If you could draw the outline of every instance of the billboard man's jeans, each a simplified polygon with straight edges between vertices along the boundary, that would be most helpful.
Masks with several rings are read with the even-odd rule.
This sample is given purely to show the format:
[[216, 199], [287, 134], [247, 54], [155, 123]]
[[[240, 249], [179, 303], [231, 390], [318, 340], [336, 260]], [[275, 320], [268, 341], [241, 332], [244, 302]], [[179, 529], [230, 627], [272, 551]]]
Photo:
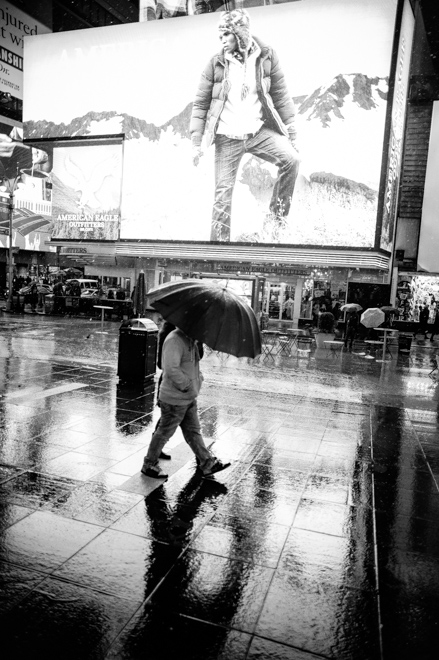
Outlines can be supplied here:
[[264, 126], [255, 135], [244, 140], [227, 138], [227, 136], [217, 134], [215, 141], [215, 197], [212, 216], [211, 241], [230, 241], [232, 197], [239, 165], [244, 154], [249, 153], [273, 164], [278, 167], [278, 176], [270, 204], [270, 212], [281, 221], [287, 217], [290, 209], [291, 201], [298, 173], [300, 160], [297, 152], [286, 137]]
[[199, 460], [200, 469], [204, 471], [214, 462], [214, 458], [205, 445], [201, 432], [196, 400], [194, 401], [180, 405], [176, 405], [160, 402], [161, 417], [151, 439], [147, 454], [144, 460], [144, 467], [152, 467], [157, 465], [159, 456], [166, 443], [173, 435], [180, 425], [185, 440]]

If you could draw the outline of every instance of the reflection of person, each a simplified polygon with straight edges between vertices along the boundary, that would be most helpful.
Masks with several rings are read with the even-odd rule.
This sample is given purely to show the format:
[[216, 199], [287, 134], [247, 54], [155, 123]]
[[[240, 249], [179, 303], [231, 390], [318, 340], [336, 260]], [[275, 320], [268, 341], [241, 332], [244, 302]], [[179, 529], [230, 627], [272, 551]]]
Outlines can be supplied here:
[[233, 191], [240, 162], [245, 153], [250, 153], [278, 166], [278, 177], [273, 193], [267, 220], [271, 219], [277, 230], [284, 226], [289, 212], [299, 165], [298, 153], [294, 145], [296, 137], [294, 104], [289, 94], [277, 55], [274, 50], [250, 34], [249, 14], [244, 10], [239, 9], [223, 13], [219, 26], [222, 50], [211, 59], [204, 70], [193, 106], [190, 129], [194, 152], [193, 159], [196, 166], [202, 156], [201, 143], [205, 133], [207, 146], [215, 143], [215, 197], [212, 217], [211, 240], [229, 241], [231, 229], [231, 211]]
[[166, 443], [173, 435], [176, 430], [180, 425], [185, 440], [197, 457], [199, 469], [204, 477], [209, 477], [229, 466], [213, 456], [206, 446], [202, 437], [197, 408], [197, 397], [201, 387], [202, 377], [199, 367], [199, 354], [196, 342], [183, 333], [180, 329], [176, 328], [166, 338], [163, 344], [161, 358], [163, 376], [159, 396], [161, 415], [158, 425], [152, 436], [148, 451], [145, 457], [141, 472], [147, 476], [155, 478], [167, 478], [158, 465], [159, 456]]

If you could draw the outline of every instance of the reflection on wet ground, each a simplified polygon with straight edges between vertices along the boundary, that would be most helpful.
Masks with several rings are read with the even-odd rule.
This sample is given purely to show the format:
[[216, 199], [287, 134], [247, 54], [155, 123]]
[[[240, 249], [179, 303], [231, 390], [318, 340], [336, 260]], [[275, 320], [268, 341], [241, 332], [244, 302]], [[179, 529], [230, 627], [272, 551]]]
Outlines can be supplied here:
[[436, 659], [439, 621], [439, 385], [428, 375], [437, 344], [413, 346], [410, 360], [394, 351], [392, 360], [381, 364], [355, 352], [333, 356], [325, 351], [266, 360], [247, 361], [210, 354], [202, 360], [206, 381], [199, 400], [204, 436], [219, 457], [232, 460], [232, 467], [208, 481], [200, 479], [191, 453], [179, 432], [167, 445], [173, 459], [164, 465], [171, 478], [163, 484], [140, 475], [139, 468], [160, 410], [154, 404], [154, 384], [141, 389], [117, 385], [118, 324], [106, 323], [108, 335], [96, 334], [98, 323], [86, 319], [0, 317], [0, 434], [1, 618], [16, 659], [31, 657], [74, 659], [301, 660], [320, 658], [364, 660]]

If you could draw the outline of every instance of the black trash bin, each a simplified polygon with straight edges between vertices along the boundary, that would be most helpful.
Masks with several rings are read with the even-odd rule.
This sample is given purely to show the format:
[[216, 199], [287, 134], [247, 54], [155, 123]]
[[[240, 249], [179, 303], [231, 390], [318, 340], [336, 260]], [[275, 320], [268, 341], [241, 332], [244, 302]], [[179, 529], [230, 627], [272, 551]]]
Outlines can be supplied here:
[[402, 353], [406, 353], [410, 352], [411, 346], [413, 340], [413, 336], [412, 334], [404, 333], [399, 333], [398, 338], [398, 352]]
[[156, 372], [158, 327], [154, 322], [146, 318], [133, 318], [123, 322], [120, 327], [119, 334], [118, 374], [120, 383], [131, 383], [141, 385], [148, 381], [153, 379]]

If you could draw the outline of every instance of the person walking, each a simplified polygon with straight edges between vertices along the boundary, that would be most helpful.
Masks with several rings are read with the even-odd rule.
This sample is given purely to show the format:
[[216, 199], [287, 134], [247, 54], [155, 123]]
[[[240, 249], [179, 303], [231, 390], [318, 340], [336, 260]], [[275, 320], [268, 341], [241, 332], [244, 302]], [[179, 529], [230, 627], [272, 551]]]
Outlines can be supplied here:
[[359, 325], [359, 316], [357, 311], [353, 311], [348, 314], [346, 325], [346, 330], [345, 334], [344, 347], [347, 348], [349, 342], [349, 349], [352, 350], [353, 342], [357, 334]]
[[434, 336], [439, 333], [439, 311], [437, 308], [436, 311], [433, 324], [431, 330], [431, 332], [430, 341], [434, 341]]
[[429, 311], [429, 307], [426, 302], [420, 311], [419, 316], [419, 326], [416, 334], [420, 333], [424, 335], [424, 340], [427, 336], [428, 332], [428, 324], [430, 309]]
[[53, 287], [54, 300], [53, 313], [56, 314], [63, 314], [65, 310], [65, 296], [63, 283], [61, 278], [58, 278], [56, 282]]
[[161, 411], [161, 417], [153, 434], [141, 471], [144, 475], [158, 479], [166, 479], [168, 475], [162, 471], [158, 464], [158, 460], [166, 443], [173, 435], [176, 430], [180, 425], [185, 440], [197, 458], [198, 468], [204, 478], [210, 477], [222, 470], [229, 467], [230, 463], [224, 463], [214, 456], [206, 446], [202, 437], [197, 407], [197, 399], [203, 379], [199, 367], [200, 356], [196, 341], [187, 336], [182, 330], [175, 328], [166, 338], [163, 344], [161, 356], [161, 363], [163, 371], [159, 395], [159, 403]]
[[215, 144], [215, 195], [211, 225], [211, 241], [230, 241], [232, 197], [239, 165], [244, 154], [249, 153], [277, 166], [278, 174], [266, 220], [274, 223], [274, 236], [286, 225], [299, 167], [299, 157], [296, 145], [295, 110], [276, 52], [250, 33], [250, 18], [248, 12], [242, 8], [222, 13], [219, 28], [222, 50], [210, 59], [203, 73], [193, 106], [190, 124], [190, 131], [193, 148], [193, 163], [197, 166], [203, 153], [201, 147], [203, 134], [206, 138], [206, 147]]

